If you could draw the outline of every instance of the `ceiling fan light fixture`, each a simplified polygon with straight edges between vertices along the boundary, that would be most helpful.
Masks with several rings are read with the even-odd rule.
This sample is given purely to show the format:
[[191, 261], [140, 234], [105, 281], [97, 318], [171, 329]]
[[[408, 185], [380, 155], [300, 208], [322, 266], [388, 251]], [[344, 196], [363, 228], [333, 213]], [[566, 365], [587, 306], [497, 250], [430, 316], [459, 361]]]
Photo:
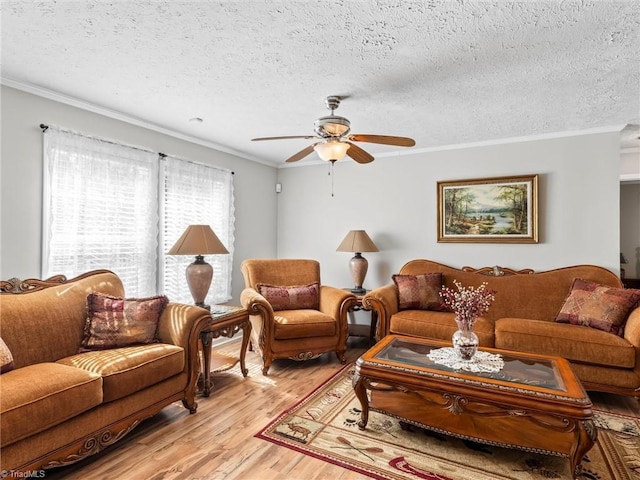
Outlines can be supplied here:
[[348, 143], [337, 141], [339, 140], [331, 140], [316, 144], [313, 148], [317, 153], [320, 158], [325, 161], [336, 161], [340, 160], [345, 157], [346, 153], [350, 146]]
[[350, 130], [350, 124], [349, 120], [343, 117], [331, 115], [319, 118], [314, 125], [314, 131], [319, 135], [323, 137], [340, 137], [347, 134]]

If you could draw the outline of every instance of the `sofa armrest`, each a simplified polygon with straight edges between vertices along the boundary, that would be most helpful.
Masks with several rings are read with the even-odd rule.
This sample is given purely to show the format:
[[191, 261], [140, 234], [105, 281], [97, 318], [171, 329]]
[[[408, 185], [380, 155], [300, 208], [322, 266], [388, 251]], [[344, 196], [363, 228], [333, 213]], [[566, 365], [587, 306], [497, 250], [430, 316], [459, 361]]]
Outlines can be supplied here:
[[184, 406], [192, 413], [196, 413], [197, 405], [195, 401], [196, 385], [199, 373], [199, 335], [211, 319], [210, 312], [197, 306], [177, 303], [169, 303], [163, 311], [159, 320], [157, 335], [161, 342], [182, 347], [185, 352], [185, 373], [187, 373], [187, 380], [183, 402]]
[[346, 350], [346, 343], [348, 336], [348, 323], [347, 319], [348, 313], [356, 304], [357, 300], [354, 294], [347, 290], [331, 286], [323, 285], [320, 288], [320, 299], [319, 310], [324, 313], [336, 319], [340, 330], [339, 341], [339, 345], [343, 345]]
[[243, 308], [247, 309], [250, 315], [265, 315], [273, 317], [274, 311], [271, 305], [264, 296], [259, 293], [253, 288], [248, 287], [242, 290], [240, 300]]
[[377, 331], [377, 338], [379, 339], [389, 334], [390, 322], [390, 317], [394, 314], [398, 312], [398, 299], [397, 290], [394, 284], [391, 284], [375, 289], [365, 295], [362, 301], [363, 307], [369, 310], [373, 310], [377, 315], [378, 326]]
[[204, 327], [206, 323], [210, 318], [210, 313], [205, 309], [192, 305], [176, 303], [168, 303], [160, 316], [157, 333], [161, 342], [180, 346], [187, 350], [192, 341], [195, 341], [196, 348], [199, 334]]
[[637, 358], [640, 359], [640, 307], [633, 310], [629, 316], [626, 323], [624, 331], [624, 338], [628, 341], [635, 347], [638, 352]]
[[246, 309], [249, 313], [252, 326], [252, 338], [256, 338], [258, 347], [261, 352], [264, 348], [266, 338], [270, 339], [274, 337], [275, 333], [273, 322], [274, 316], [274, 311], [271, 305], [264, 296], [257, 292], [254, 288], [246, 287], [241, 293], [240, 299], [242, 307]]
[[335, 287], [323, 285], [320, 288], [320, 299], [319, 310], [322, 312], [335, 318], [342, 319], [346, 322], [346, 316], [348, 309], [354, 306], [356, 302], [356, 298], [354, 294], [349, 291]]

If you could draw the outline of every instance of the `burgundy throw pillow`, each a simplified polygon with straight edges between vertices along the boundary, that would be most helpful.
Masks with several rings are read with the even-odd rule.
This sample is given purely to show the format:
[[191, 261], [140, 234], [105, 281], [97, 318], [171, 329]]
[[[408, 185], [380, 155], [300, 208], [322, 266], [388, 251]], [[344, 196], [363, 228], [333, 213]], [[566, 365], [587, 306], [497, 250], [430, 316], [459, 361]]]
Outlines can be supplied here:
[[598, 284], [580, 279], [575, 279], [571, 290], [555, 319], [555, 322], [586, 326], [623, 336], [626, 321], [633, 308], [640, 303], [640, 290], [617, 288]]
[[158, 342], [156, 332], [161, 313], [169, 301], [165, 295], [138, 299], [126, 299], [98, 293], [90, 293], [87, 298], [87, 309], [88, 315], [85, 326], [84, 338], [81, 347], [81, 351], [105, 349], [138, 344], [145, 344]]
[[0, 374], [5, 373], [9, 371], [14, 369], [14, 360], [11, 352], [6, 344], [0, 336]]
[[429, 273], [418, 275], [406, 275], [394, 274], [392, 278], [397, 288], [399, 304], [399, 310], [405, 310], [409, 309], [418, 310], [442, 310], [440, 294], [442, 286], [442, 273]]
[[271, 305], [274, 310], [311, 309], [319, 309], [319, 283], [315, 282], [307, 285], [293, 286], [277, 286], [260, 283], [256, 285], [258, 291]]

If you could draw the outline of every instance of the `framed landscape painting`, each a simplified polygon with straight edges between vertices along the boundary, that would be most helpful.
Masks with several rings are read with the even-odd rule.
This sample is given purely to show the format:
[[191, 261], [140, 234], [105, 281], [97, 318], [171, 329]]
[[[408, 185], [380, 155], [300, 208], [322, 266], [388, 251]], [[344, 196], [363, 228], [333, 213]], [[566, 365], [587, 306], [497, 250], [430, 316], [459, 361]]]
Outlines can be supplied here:
[[538, 243], [538, 174], [525, 176], [503, 177], [438, 182], [438, 242], [497, 243]]

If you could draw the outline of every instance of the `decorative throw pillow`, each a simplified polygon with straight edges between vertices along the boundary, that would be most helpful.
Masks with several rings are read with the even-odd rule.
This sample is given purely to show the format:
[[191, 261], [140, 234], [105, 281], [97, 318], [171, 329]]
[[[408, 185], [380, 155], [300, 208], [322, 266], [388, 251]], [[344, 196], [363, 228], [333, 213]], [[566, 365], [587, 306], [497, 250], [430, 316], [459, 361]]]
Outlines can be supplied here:
[[417, 310], [442, 310], [440, 294], [442, 286], [442, 273], [429, 273], [418, 275], [404, 275], [396, 274], [392, 276], [398, 292], [399, 306], [400, 310], [412, 309]]
[[622, 336], [627, 318], [631, 311], [640, 301], [640, 290], [616, 288], [602, 285], [580, 279], [575, 279], [572, 288], [555, 320], [556, 322], [587, 326]]
[[87, 309], [88, 315], [85, 326], [84, 338], [80, 350], [93, 350], [113, 348], [137, 344], [155, 343], [159, 341], [155, 335], [161, 313], [169, 301], [165, 295], [139, 299], [126, 299], [98, 293], [90, 293], [87, 298]]
[[311, 309], [319, 309], [319, 283], [315, 282], [307, 285], [293, 286], [277, 286], [260, 283], [256, 285], [258, 291], [271, 305], [274, 310]]
[[0, 336], [0, 374], [5, 373], [9, 371], [14, 369], [14, 360], [11, 352], [6, 344]]

